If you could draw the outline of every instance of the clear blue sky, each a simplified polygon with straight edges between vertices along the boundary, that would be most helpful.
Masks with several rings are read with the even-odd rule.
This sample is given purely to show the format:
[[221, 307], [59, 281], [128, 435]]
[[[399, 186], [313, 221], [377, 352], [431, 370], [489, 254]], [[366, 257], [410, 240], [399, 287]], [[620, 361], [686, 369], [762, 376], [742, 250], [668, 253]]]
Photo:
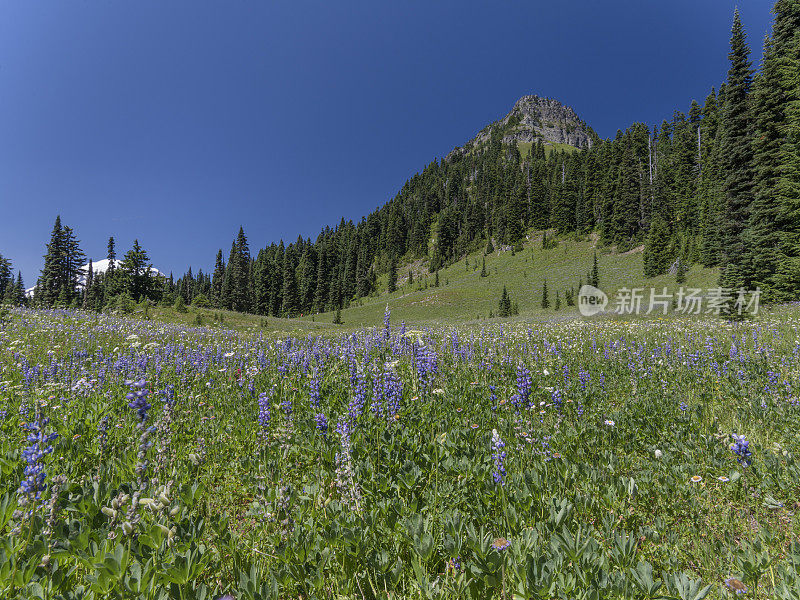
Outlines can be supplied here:
[[[254, 250], [282, 238], [315, 237], [324, 225], [335, 225], [341, 217], [357, 219], [391, 198], [407, 178], [508, 111], [519, 96], [531, 93], [560, 99], [605, 138], [635, 121], [656, 123], [704, 96], [725, 77], [733, 2], [727, 0], [471, 2], [467, 1], [319, 2], [255, 0], [136, 0], [37, 0], [0, 3], [0, 252], [22, 270], [26, 285], [34, 285], [55, 215], [74, 228], [88, 256], [103, 259], [109, 234], [124, 252], [137, 236], [158, 268], [180, 274], [189, 266], [211, 269], [217, 248], [227, 251], [241, 223]], [[740, 6], [756, 64], [771, 21], [771, 1], [749, 0]]]

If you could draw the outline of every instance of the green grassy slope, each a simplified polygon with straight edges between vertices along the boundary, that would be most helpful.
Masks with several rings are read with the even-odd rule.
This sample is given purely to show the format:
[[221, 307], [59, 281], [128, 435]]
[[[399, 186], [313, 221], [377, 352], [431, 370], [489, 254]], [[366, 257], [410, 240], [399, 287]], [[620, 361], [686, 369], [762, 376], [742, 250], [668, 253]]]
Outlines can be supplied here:
[[[480, 277], [483, 251], [468, 255], [468, 269], [464, 260], [439, 271], [440, 286], [420, 290], [420, 280], [433, 286], [435, 275], [427, 273], [427, 267], [418, 263], [413, 264], [415, 280], [410, 286], [405, 284], [409, 266], [399, 268], [399, 290], [387, 295], [385, 275], [378, 283], [383, 293], [361, 300], [341, 312], [344, 326], [380, 325], [385, 306], [389, 305], [394, 323], [404, 320], [408, 323], [467, 322], [487, 318], [490, 312], [496, 313], [503, 286], [507, 286], [511, 299], [519, 304], [520, 314], [513, 319], [535, 319], [578, 314], [576, 307], [567, 307], [564, 301], [564, 290], [572, 286], [577, 291], [580, 278], [586, 281], [586, 274], [591, 268], [595, 243], [591, 240], [560, 239], [556, 248], [545, 250], [541, 249], [541, 232], [531, 232], [523, 250], [514, 254], [497, 250], [486, 257], [487, 278]], [[643, 276], [641, 248], [620, 255], [606, 248], [599, 248], [598, 253], [600, 287], [610, 296], [621, 287], [640, 287], [650, 289], [667, 287], [671, 292], [678, 288], [673, 274], [648, 279]], [[695, 265], [688, 273], [685, 287], [709, 288], [716, 286], [719, 271]], [[542, 287], [546, 278], [552, 307], [547, 310], [541, 309]], [[315, 321], [330, 323], [333, 319], [332, 312], [314, 316]], [[553, 310], [557, 290], [562, 297], [561, 311]], [[299, 320], [309, 322], [311, 316]]]
[[[544, 145], [545, 156], [549, 156], [554, 151], [565, 151], [568, 153], [578, 152], [580, 149], [570, 145], [561, 143], [551, 142], [546, 142]], [[517, 146], [521, 156], [523, 158], [529, 154], [532, 146], [533, 146], [533, 142], [518, 142]]]
[[[314, 322], [310, 320], [289, 319], [247, 314], [224, 310], [191, 306], [185, 313], [178, 312], [174, 308], [158, 306], [149, 308], [148, 317], [157, 321], [189, 326], [218, 327], [240, 331], [255, 330], [278, 333], [294, 332], [298, 334], [313, 333], [322, 333], [328, 330], [338, 331], [337, 326], [331, 324], [332, 317], [324, 321]], [[141, 310], [133, 316], [142, 317]]]
[[[483, 250], [472, 253], [464, 260], [439, 271], [440, 287], [433, 287], [435, 275], [428, 272], [427, 264], [420, 261], [399, 268], [398, 291], [386, 294], [386, 274], [379, 277], [377, 294], [357, 301], [342, 311], [343, 325], [333, 325], [334, 314], [330, 312], [288, 319], [245, 314], [222, 310], [192, 307], [185, 313], [176, 312], [173, 308], [157, 307], [149, 309], [149, 318], [165, 322], [277, 333], [323, 333], [381, 324], [386, 304], [391, 309], [393, 322], [405, 321], [409, 324], [467, 323], [487, 320], [490, 312], [496, 314], [503, 286], [507, 286], [511, 299], [519, 305], [520, 315], [508, 319], [492, 318], [493, 322], [518, 321], [540, 321], [555, 317], [578, 316], [577, 307], [566, 306], [564, 291], [571, 286], [577, 292], [580, 279], [586, 282], [586, 274], [591, 269], [594, 250], [598, 255], [600, 286], [611, 298], [618, 288], [646, 288], [645, 302], [651, 287], [659, 291], [666, 286], [671, 293], [678, 288], [673, 274], [648, 279], [643, 276], [641, 247], [621, 255], [608, 248], [597, 248], [593, 239], [576, 240], [571, 236], [559, 239], [557, 247], [545, 250], [541, 248], [541, 232], [530, 232], [523, 251], [513, 254], [497, 249], [485, 258], [488, 277], [480, 278]], [[711, 288], [716, 286], [719, 271], [695, 265], [688, 273], [684, 287]], [[541, 309], [542, 287], [547, 278], [551, 308]], [[562, 299], [561, 310], [554, 311], [556, 290]], [[414, 271], [414, 283], [406, 284], [409, 267]]]

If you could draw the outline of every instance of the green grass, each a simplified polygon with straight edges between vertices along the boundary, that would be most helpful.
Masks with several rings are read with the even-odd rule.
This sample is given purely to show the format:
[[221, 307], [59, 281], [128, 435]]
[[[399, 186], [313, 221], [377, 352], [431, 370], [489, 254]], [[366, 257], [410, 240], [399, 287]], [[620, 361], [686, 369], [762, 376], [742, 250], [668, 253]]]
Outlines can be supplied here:
[[[181, 313], [170, 307], [159, 307], [149, 308], [149, 318], [156, 321], [185, 326], [198, 326], [231, 329], [238, 331], [256, 331], [280, 333], [291, 332], [297, 334], [321, 333], [328, 330], [337, 328], [329, 320], [316, 322], [311, 320], [289, 319], [242, 313], [226, 310], [189, 306], [187, 313]], [[133, 316], [142, 317], [141, 312]]]
[[[468, 255], [469, 268], [465, 267], [465, 259], [439, 271], [440, 286], [419, 290], [420, 285], [427, 279], [429, 286], [433, 285], [435, 275], [428, 273], [427, 266], [415, 263], [415, 282], [411, 285], [400, 286], [392, 295], [385, 292], [385, 275], [378, 280], [383, 293], [359, 301], [341, 312], [344, 326], [372, 326], [380, 323], [387, 303], [392, 313], [393, 320], [424, 324], [445, 323], [466, 323], [486, 319], [491, 311], [496, 313], [503, 286], [507, 286], [512, 300], [519, 304], [520, 315], [510, 320], [540, 320], [555, 317], [578, 316], [577, 307], [567, 307], [564, 301], [564, 291], [571, 287], [577, 292], [580, 280], [586, 281], [595, 249], [598, 255], [600, 286], [610, 297], [619, 288], [666, 288], [673, 293], [678, 287], [672, 274], [647, 279], [643, 275], [641, 250], [620, 254], [601, 248], [595, 248], [592, 240], [576, 241], [571, 237], [560, 239], [556, 248], [545, 250], [541, 249], [541, 232], [531, 232], [523, 250], [512, 256], [511, 252], [497, 250], [486, 257], [487, 278], [480, 277], [483, 252], [478, 251]], [[716, 286], [718, 270], [702, 268], [696, 265], [688, 272], [685, 286], [705, 289]], [[552, 307], [546, 311], [541, 308], [542, 287], [546, 278]], [[314, 316], [317, 322], [332, 322], [333, 312]], [[553, 309], [557, 290], [562, 300], [560, 312]], [[401, 282], [405, 280], [408, 266], [399, 268]], [[310, 317], [304, 317], [300, 322], [310, 322]]]
[[[579, 148], [567, 144], [552, 142], [546, 142], [544, 145], [545, 155], [548, 156], [554, 151], [564, 151], [571, 154], [571, 153], [580, 151]], [[517, 146], [521, 156], [524, 157], [529, 155], [534, 142], [517, 142]]]

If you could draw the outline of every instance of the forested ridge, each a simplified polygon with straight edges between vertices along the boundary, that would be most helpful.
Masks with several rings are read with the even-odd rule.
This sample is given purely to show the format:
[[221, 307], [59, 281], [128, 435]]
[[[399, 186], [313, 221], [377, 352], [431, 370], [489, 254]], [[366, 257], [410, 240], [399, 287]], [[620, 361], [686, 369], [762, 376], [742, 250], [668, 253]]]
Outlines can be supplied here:
[[[88, 307], [100, 307], [117, 294], [192, 302], [199, 296], [211, 306], [266, 315], [290, 316], [345, 307], [355, 299], [378, 292], [377, 276], [387, 273], [396, 282], [398, 266], [423, 258], [431, 273], [475, 250], [500, 244], [519, 249], [530, 229], [581, 235], [597, 232], [601, 243], [622, 252], [644, 244], [644, 276], [660, 275], [676, 264], [682, 271], [696, 263], [720, 269], [722, 287], [761, 289], [765, 300], [784, 301], [800, 298], [800, 0], [777, 0], [772, 33], [765, 39], [762, 66], [754, 70], [739, 13], [734, 13], [727, 76], [718, 89], [712, 87], [702, 103], [693, 100], [685, 113], [677, 110], [656, 128], [637, 122], [610, 139], [593, 138], [590, 148], [572, 152], [557, 149], [547, 153], [541, 139], [522, 155], [516, 143], [503, 143], [503, 127], [492, 127], [488, 139], [474, 140], [411, 177], [392, 200], [357, 222], [342, 220], [336, 227], [325, 227], [316, 238], [276, 243], [252, 253], [242, 228], [226, 254], [219, 249], [212, 274], [199, 271], [133, 289], [130, 268], [124, 284], [120, 274], [96, 278]], [[63, 268], [53, 267], [57, 259], [46, 259], [34, 302], [49, 305], [73, 300], [75, 277], [65, 276], [74, 265], [61, 248]], [[10, 268], [0, 273], [10, 283]]]

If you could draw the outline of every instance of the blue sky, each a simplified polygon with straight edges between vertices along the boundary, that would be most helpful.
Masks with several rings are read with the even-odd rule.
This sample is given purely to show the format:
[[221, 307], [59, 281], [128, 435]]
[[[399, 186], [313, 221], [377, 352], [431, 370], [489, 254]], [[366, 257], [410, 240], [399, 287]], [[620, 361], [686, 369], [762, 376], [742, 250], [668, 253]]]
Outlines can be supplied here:
[[[0, 3], [0, 253], [22, 270], [26, 285], [34, 285], [56, 213], [75, 230], [87, 255], [103, 259], [108, 236], [114, 235], [122, 252], [138, 237], [158, 268], [178, 275], [191, 266], [211, 269], [217, 248], [227, 251], [242, 223], [253, 251], [279, 239], [294, 240], [298, 234], [315, 237], [323, 226], [362, 216], [391, 198], [409, 176], [470, 138], [485, 125], [507, 113], [519, 96], [531, 93], [556, 98], [569, 105], [604, 138], [636, 121], [657, 123], [705, 95], [725, 77], [733, 3], [726, 0], [457, 2], [317, 2], [138, 0], [41, 0]], [[740, 7], [756, 64], [771, 21], [771, 1], [749, 0]]]

